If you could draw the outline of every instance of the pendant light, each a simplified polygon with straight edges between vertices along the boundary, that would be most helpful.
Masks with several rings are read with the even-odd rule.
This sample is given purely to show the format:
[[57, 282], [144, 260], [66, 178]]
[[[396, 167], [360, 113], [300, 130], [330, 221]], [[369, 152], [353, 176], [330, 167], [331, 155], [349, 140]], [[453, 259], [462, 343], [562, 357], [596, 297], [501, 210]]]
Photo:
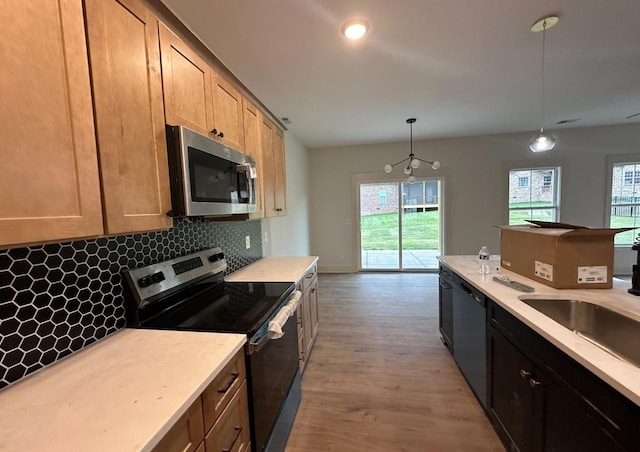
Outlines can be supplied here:
[[556, 144], [556, 140], [553, 135], [544, 132], [544, 64], [545, 42], [546, 29], [550, 28], [558, 22], [558, 16], [549, 16], [539, 20], [531, 27], [531, 31], [536, 32], [542, 31], [542, 50], [541, 73], [541, 109], [540, 132], [533, 136], [529, 145], [531, 151], [536, 152], [542, 152], [552, 150]]
[[440, 166], [440, 162], [436, 160], [434, 161], [428, 161], [415, 157], [412, 148], [412, 131], [413, 125], [416, 121], [416, 118], [410, 118], [405, 121], [410, 125], [410, 150], [409, 157], [393, 164], [386, 164], [383, 170], [387, 173], [390, 173], [394, 167], [404, 162], [407, 162], [407, 166], [403, 168], [404, 174], [408, 175], [407, 183], [413, 184], [416, 180], [413, 170], [418, 168], [421, 162], [427, 163], [431, 165], [432, 169], [437, 170]]

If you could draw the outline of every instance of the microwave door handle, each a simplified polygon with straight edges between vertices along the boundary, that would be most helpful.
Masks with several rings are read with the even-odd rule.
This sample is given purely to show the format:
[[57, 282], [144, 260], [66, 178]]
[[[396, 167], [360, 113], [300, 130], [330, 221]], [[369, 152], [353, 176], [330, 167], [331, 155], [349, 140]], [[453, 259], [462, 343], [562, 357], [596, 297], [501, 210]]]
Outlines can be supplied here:
[[246, 163], [242, 165], [242, 169], [246, 174], [248, 195], [249, 203], [253, 203], [257, 202], [254, 192], [255, 190], [254, 181], [257, 177], [257, 171], [254, 164], [250, 163]]
[[249, 197], [249, 203], [257, 203], [257, 201], [255, 197], [254, 188], [254, 183], [255, 179], [252, 176], [253, 172], [255, 172], [255, 168], [251, 168], [249, 165], [247, 175], [247, 182], [248, 188], [247, 186]]

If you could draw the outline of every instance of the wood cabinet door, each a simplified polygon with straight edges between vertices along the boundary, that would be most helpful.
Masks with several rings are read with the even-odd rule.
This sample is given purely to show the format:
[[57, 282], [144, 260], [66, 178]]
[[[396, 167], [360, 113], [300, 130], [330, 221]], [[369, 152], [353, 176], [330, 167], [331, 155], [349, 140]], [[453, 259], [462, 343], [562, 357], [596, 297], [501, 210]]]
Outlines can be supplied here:
[[302, 295], [302, 299], [301, 303], [304, 307], [303, 308], [303, 319], [305, 355], [305, 361], [307, 361], [311, 350], [312, 344], [313, 330], [311, 308], [311, 294], [309, 289]]
[[239, 91], [230, 83], [212, 70], [211, 72], [213, 91], [213, 119], [215, 128], [222, 137], [218, 135], [218, 139], [226, 145], [242, 152], [244, 152], [243, 107], [242, 97]]
[[244, 97], [243, 100], [243, 117], [244, 139], [245, 144], [244, 149], [245, 153], [254, 158], [256, 163], [257, 177], [257, 181], [255, 185], [257, 211], [251, 214], [249, 218], [260, 218], [264, 217], [263, 197], [263, 190], [262, 186], [263, 180], [263, 168], [260, 132], [260, 115], [256, 106]]
[[276, 211], [278, 216], [283, 216], [287, 214], [287, 205], [286, 201], [287, 197], [286, 188], [286, 165], [285, 156], [284, 133], [276, 126], [273, 140], [275, 173], [275, 201]]
[[152, 452], [195, 452], [199, 447], [204, 437], [205, 433], [203, 423], [202, 405], [200, 397], [196, 400], [183, 416], [174, 424], [159, 442], [152, 450]]
[[162, 79], [164, 95], [166, 123], [172, 125], [182, 125], [208, 136], [213, 126], [213, 114], [211, 78], [211, 68], [187, 45], [160, 22], [159, 29], [161, 52]]
[[275, 192], [276, 188], [275, 171], [274, 143], [275, 127], [273, 123], [261, 115], [261, 144], [263, 168], [263, 180], [262, 184], [263, 192], [263, 198], [265, 217], [270, 217], [277, 216], [275, 200]]
[[93, 89], [104, 206], [106, 232], [111, 234], [169, 228], [173, 225], [167, 214], [171, 207], [168, 170], [157, 19], [139, 0], [93, 0], [86, 3], [86, 10]]
[[0, 112], [0, 163], [0, 245], [19, 244], [99, 235], [103, 233], [101, 201], [83, 13], [81, 0], [24, 2], [1, 0], [0, 5], [0, 97], [4, 105]]
[[246, 382], [243, 382], [215, 424], [205, 437], [206, 451], [218, 451], [239, 452], [246, 450], [246, 446], [250, 443], [250, 430], [248, 410], [248, 395], [246, 386]]
[[310, 310], [310, 322], [312, 329], [312, 336], [314, 339], [317, 334], [317, 331], [319, 323], [318, 292], [317, 294], [318, 284], [317, 279], [315, 277], [309, 290], [309, 294], [310, 304], [309, 302]]
[[490, 326], [486, 329], [488, 333], [490, 386], [488, 405], [493, 418], [498, 422], [499, 429], [498, 433], [507, 441], [512, 443], [511, 450], [517, 450], [521, 452], [532, 451], [533, 425], [534, 393], [530, 385], [530, 379], [533, 375], [534, 369], [533, 363], [495, 329]]

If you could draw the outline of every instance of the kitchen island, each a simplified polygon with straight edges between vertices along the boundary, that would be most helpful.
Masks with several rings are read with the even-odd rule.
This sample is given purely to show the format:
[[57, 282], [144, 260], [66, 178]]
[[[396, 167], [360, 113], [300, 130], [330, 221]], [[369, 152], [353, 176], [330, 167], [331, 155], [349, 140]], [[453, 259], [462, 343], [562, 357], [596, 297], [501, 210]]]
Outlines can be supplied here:
[[[640, 321], [640, 299], [627, 293], [628, 283], [616, 280], [612, 289], [557, 290], [493, 265], [489, 275], [480, 275], [476, 256], [441, 256], [441, 277], [447, 269], [453, 276], [453, 343], [451, 349], [457, 364], [481, 403], [506, 447], [516, 450], [570, 450], [591, 451], [608, 450], [633, 451], [640, 450], [640, 368], [608, 352], [525, 303], [522, 299], [580, 300], [610, 309], [632, 319]], [[533, 293], [521, 292], [492, 280], [497, 273], [532, 287]], [[474, 344], [466, 330], [471, 309], [474, 316]], [[473, 367], [469, 365], [469, 347], [474, 347], [478, 355]]]

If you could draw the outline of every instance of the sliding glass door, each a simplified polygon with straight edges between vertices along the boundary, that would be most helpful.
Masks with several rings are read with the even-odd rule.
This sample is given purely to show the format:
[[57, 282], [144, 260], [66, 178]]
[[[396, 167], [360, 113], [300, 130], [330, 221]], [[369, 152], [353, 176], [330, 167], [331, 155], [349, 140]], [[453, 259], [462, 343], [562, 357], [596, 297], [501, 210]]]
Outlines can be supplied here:
[[433, 270], [438, 268], [437, 256], [441, 253], [441, 233], [442, 229], [441, 206], [441, 181], [437, 179], [423, 179], [411, 184], [404, 182], [391, 182], [359, 183], [358, 191], [359, 199], [359, 249], [361, 270]]

